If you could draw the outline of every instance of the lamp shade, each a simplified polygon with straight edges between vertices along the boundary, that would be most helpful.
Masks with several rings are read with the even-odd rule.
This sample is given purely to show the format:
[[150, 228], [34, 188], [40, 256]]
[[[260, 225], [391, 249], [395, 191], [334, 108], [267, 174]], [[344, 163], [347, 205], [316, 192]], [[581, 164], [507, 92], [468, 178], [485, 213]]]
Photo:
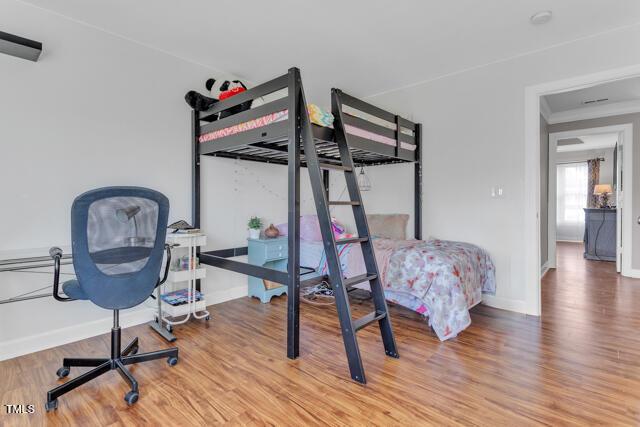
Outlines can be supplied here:
[[599, 184], [594, 186], [594, 194], [597, 195], [605, 194], [609, 194], [613, 192], [612, 186], [609, 184]]

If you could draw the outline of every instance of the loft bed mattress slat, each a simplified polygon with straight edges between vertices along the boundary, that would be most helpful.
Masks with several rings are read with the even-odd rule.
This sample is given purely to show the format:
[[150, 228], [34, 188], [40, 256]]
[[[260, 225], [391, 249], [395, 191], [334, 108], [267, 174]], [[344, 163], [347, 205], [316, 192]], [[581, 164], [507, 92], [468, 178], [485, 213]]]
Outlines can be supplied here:
[[201, 133], [202, 135], [233, 126], [234, 125], [252, 120], [274, 113], [286, 110], [288, 106], [288, 98], [284, 97], [267, 103], [263, 105], [238, 113], [210, 123], [201, 127]]
[[288, 120], [278, 121], [261, 127], [253, 129], [205, 142], [200, 143], [199, 147], [200, 154], [209, 154], [220, 151], [224, 151], [237, 146], [248, 145], [252, 143], [263, 142], [270, 140], [286, 140], [288, 136], [289, 124]]
[[385, 127], [352, 115], [345, 112], [344, 114], [345, 124], [353, 126], [379, 135], [385, 136], [391, 139], [396, 139], [396, 132], [393, 130]]
[[[278, 151], [286, 154], [288, 143], [286, 137], [288, 121], [285, 120], [225, 137], [205, 142], [200, 144], [200, 154], [204, 155], [225, 151], [231, 153], [246, 147], [257, 147], [272, 151]], [[401, 161], [411, 162], [415, 160], [415, 151], [400, 148], [396, 158], [396, 147], [386, 144], [349, 134], [349, 145], [355, 160], [373, 158], [391, 160], [395, 158]], [[319, 154], [339, 158], [339, 150], [335, 142], [322, 141], [322, 146], [318, 147]], [[265, 141], [265, 138], [273, 138], [269, 141]], [[314, 124], [314, 129], [319, 127]]]

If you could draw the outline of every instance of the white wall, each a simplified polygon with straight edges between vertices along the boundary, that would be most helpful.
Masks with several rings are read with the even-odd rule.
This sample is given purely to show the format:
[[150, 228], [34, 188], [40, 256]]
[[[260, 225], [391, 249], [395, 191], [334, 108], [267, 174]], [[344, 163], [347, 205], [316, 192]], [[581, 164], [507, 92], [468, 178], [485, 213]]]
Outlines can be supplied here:
[[[191, 134], [189, 109], [183, 100], [186, 90], [203, 87], [203, 82], [210, 76], [226, 78], [219, 73], [12, 0], [0, 0], [0, 16], [4, 17], [2, 30], [44, 42], [44, 52], [37, 64], [0, 54], [0, 174], [2, 207], [0, 211], [0, 260], [23, 255], [44, 255], [50, 246], [57, 245], [68, 248], [70, 244], [70, 207], [74, 198], [85, 190], [106, 185], [136, 185], [154, 188], [167, 195], [171, 203], [170, 221], [190, 218]], [[204, 225], [213, 248], [243, 245], [246, 219], [253, 214], [264, 216], [270, 221], [286, 221], [287, 204], [280, 200], [275, 203], [257, 182], [286, 193], [286, 168], [262, 165], [236, 174], [233, 160], [205, 159], [203, 169]], [[0, 359], [105, 332], [110, 328], [111, 314], [87, 302], [59, 303], [47, 298], [0, 306]], [[218, 274], [211, 271], [203, 290], [213, 301], [246, 295], [246, 277], [229, 273]], [[51, 274], [0, 273], [0, 299], [37, 289], [51, 283]], [[125, 324], [138, 323], [150, 318], [150, 311], [139, 308], [121, 316]], [[236, 184], [225, 191], [233, 180]]]
[[[491, 305], [525, 312], [528, 308], [525, 302], [527, 283], [524, 260], [525, 249], [524, 222], [525, 214], [524, 179], [525, 161], [538, 161], [524, 158], [524, 96], [526, 87], [547, 82], [640, 63], [640, 27], [636, 26], [566, 44], [532, 54], [476, 68], [370, 98], [375, 104], [406, 114], [413, 114], [414, 120], [423, 123], [424, 201], [425, 235], [434, 234], [442, 238], [468, 241], [486, 248], [494, 259], [497, 273], [497, 296], [485, 300]], [[490, 188], [497, 185], [504, 186], [505, 195], [502, 199], [490, 197]], [[635, 205], [634, 218], [640, 214], [640, 205]], [[640, 168], [636, 168], [636, 182], [640, 176]]]

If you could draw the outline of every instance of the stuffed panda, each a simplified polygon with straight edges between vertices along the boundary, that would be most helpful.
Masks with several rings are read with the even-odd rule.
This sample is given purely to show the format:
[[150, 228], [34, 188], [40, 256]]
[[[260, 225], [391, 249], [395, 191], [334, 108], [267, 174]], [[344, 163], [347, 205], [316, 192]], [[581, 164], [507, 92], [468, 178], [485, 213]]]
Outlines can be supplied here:
[[[188, 92], [185, 96], [186, 101], [195, 111], [204, 111], [210, 109], [217, 102], [222, 101], [247, 90], [246, 84], [239, 80], [230, 81], [226, 80], [220, 84], [216, 79], [210, 78], [205, 83], [205, 87], [211, 96], [205, 96], [195, 91]], [[238, 105], [226, 110], [221, 111], [218, 118], [224, 118], [249, 109], [253, 106], [261, 105], [263, 103], [259, 100], [248, 100]]]
[[[216, 98], [208, 97], [199, 93], [195, 91], [189, 91], [185, 96], [185, 100], [190, 107], [196, 111], [205, 111], [213, 107], [213, 105], [220, 101]], [[215, 79], [208, 79], [205, 86], [206, 86], [208, 90], [215, 84]]]
[[[221, 101], [228, 99], [247, 90], [247, 87], [239, 80], [228, 81], [228, 80], [220, 84], [218, 99]], [[250, 109], [252, 106], [253, 100], [249, 100], [229, 109], [220, 112], [219, 118], [221, 119]]]

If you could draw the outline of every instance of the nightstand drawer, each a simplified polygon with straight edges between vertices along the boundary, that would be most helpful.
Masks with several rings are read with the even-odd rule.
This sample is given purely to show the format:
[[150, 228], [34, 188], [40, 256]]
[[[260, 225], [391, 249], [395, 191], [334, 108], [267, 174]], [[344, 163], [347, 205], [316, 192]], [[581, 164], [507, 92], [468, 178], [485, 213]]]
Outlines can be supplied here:
[[[248, 239], [248, 260], [250, 264], [256, 265], [271, 269], [282, 271], [287, 271], [288, 245], [288, 241], [286, 236], [270, 239]], [[287, 293], [287, 287], [283, 286], [267, 289], [264, 282], [261, 278], [248, 276], [248, 295], [254, 297], [259, 297], [262, 303], [268, 303], [273, 296], [278, 296]]]
[[275, 244], [266, 245], [266, 251], [265, 258], [270, 260], [277, 259], [286, 258], [288, 255], [288, 247], [286, 244], [279, 243]]

